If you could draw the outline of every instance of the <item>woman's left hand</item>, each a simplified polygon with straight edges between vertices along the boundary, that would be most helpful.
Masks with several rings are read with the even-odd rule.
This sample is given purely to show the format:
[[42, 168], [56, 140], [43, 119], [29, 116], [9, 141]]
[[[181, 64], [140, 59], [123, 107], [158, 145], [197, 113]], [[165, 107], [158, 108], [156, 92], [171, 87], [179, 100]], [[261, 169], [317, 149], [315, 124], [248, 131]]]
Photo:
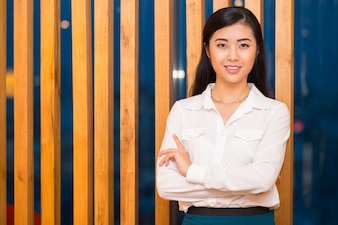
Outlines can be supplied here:
[[160, 163], [159, 161], [159, 166], [163, 166], [164, 165], [168, 166], [170, 160], [174, 160], [176, 163], [178, 170], [181, 175], [186, 176], [187, 171], [189, 167], [191, 164], [190, 158], [188, 153], [184, 148], [182, 144], [176, 135], [173, 135], [173, 138], [176, 144], [177, 148], [171, 148], [163, 150], [159, 153], [159, 157], [162, 157]]

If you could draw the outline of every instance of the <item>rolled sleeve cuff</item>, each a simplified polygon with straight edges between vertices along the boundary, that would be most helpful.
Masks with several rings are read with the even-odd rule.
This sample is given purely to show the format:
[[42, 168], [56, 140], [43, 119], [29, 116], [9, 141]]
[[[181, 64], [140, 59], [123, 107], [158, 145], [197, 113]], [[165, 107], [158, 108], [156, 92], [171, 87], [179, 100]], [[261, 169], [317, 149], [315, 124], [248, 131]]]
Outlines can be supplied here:
[[187, 181], [193, 183], [203, 184], [205, 179], [206, 169], [207, 171], [207, 166], [192, 164], [188, 169], [186, 176]]

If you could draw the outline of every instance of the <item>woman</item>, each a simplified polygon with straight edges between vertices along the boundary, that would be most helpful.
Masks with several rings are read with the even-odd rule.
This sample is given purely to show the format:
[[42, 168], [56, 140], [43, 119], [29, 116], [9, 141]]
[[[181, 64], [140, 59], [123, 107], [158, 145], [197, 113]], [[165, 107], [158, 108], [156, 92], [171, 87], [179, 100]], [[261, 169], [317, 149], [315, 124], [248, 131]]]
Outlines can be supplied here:
[[264, 46], [262, 34], [258, 20], [249, 10], [241, 7], [230, 7], [219, 10], [211, 15], [205, 25], [203, 32], [203, 49], [200, 62], [197, 68], [196, 77], [191, 92], [192, 97], [177, 101], [173, 106], [167, 119], [167, 124], [157, 164], [156, 181], [158, 193], [162, 198], [178, 201], [180, 210], [185, 212], [183, 225], [224, 224], [249, 224], [270, 225], [274, 224], [273, 210], [279, 206], [279, 196], [275, 183], [278, 177], [283, 163], [286, 145], [290, 132], [290, 116], [286, 105], [268, 97], [268, 91], [265, 64]]

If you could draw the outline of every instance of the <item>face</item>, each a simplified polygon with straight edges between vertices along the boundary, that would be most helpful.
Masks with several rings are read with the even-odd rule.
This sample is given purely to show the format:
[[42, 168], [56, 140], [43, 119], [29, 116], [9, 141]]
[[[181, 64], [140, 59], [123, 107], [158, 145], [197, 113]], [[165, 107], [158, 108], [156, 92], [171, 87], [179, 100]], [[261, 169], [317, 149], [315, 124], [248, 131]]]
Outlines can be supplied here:
[[246, 83], [248, 75], [250, 72], [254, 64], [256, 55], [258, 54], [256, 40], [250, 27], [241, 23], [237, 23], [230, 26], [225, 27], [218, 30], [214, 33], [209, 42], [209, 46], [206, 47], [206, 51], [211, 61], [212, 66], [216, 74], [216, 82], [224, 82], [233, 84], [240, 83]]

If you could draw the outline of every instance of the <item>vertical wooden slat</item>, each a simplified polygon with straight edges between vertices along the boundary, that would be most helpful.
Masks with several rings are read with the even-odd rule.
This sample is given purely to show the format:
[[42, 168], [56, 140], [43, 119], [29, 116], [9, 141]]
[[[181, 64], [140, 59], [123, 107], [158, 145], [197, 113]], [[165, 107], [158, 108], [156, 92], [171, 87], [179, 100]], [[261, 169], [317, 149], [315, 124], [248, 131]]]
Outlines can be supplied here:
[[120, 185], [121, 192], [121, 214], [120, 216], [122, 225], [134, 225], [138, 224], [138, 186], [137, 182], [138, 178], [138, 108], [138, 38], [138, 11], [139, 9], [137, 0], [125, 0], [121, 2], [121, 26], [120, 41], [121, 79], [121, 83], [120, 87], [121, 91], [120, 110], [120, 139], [120, 160], [121, 166], [120, 172], [121, 186]]
[[6, 124], [6, 0], [0, 0], [0, 224], [6, 224], [6, 206], [7, 202], [6, 175], [6, 164], [7, 166], [6, 159]]
[[187, 75], [186, 79], [187, 89], [187, 94], [188, 94], [193, 82], [195, 78], [196, 68], [198, 63], [200, 59], [202, 44], [202, 36], [203, 28], [205, 21], [205, 0], [187, 0], [186, 3], [186, 59]]
[[114, 224], [114, 176], [113, 172], [114, 166], [114, 148], [113, 144], [114, 136], [114, 115], [113, 111], [114, 99], [114, 86], [113, 67], [114, 63], [113, 52], [113, 24], [114, 2], [109, 0], [94, 1], [94, 63], [94, 150], [94, 220], [96, 225], [110, 225]]
[[232, 5], [231, 0], [213, 0], [213, 11], [217, 11], [219, 9], [230, 6]]
[[[161, 144], [165, 129], [166, 121], [173, 100], [172, 93], [173, 82], [172, 78], [173, 66], [173, 0], [164, 1], [160, 0], [154, 0], [154, 6], [155, 16], [154, 20], [155, 24], [154, 28], [155, 30], [155, 156], [157, 156]], [[170, 206], [169, 202], [160, 198], [156, 192], [155, 195], [155, 202], [156, 206], [155, 213], [155, 224], [167, 225], [169, 224]]]
[[92, 55], [91, 24], [91, 0], [72, 0], [72, 25], [73, 79], [73, 109], [74, 131], [74, 219], [74, 224], [88, 225], [93, 223], [93, 133], [92, 90]]
[[264, 4], [264, 0], [245, 0], [245, 8], [247, 8], [254, 13], [257, 18], [259, 21], [262, 27], [263, 27], [263, 18], [264, 12], [263, 14]]
[[60, 115], [60, 0], [49, 1], [47, 0], [41, 0], [41, 73], [40, 77], [41, 81], [41, 141], [41, 214], [41, 223], [45, 225], [59, 225], [61, 220], [60, 216], [60, 190], [61, 186], [60, 175]]
[[14, 199], [15, 225], [24, 225], [33, 224], [34, 202], [34, 160], [33, 137], [33, 0], [24, 1], [18, 0], [14, 0]]
[[286, 0], [284, 1], [276, 1], [276, 25], [275, 38], [276, 48], [275, 46], [276, 62], [275, 66], [276, 72], [275, 79], [276, 99], [286, 103], [289, 108], [291, 115], [291, 134], [287, 144], [286, 154], [284, 164], [281, 173], [281, 178], [278, 184], [280, 194], [281, 206], [275, 213], [276, 221], [277, 225], [292, 225], [293, 187], [293, 129], [294, 107], [294, 31], [294, 9], [293, 0]]

